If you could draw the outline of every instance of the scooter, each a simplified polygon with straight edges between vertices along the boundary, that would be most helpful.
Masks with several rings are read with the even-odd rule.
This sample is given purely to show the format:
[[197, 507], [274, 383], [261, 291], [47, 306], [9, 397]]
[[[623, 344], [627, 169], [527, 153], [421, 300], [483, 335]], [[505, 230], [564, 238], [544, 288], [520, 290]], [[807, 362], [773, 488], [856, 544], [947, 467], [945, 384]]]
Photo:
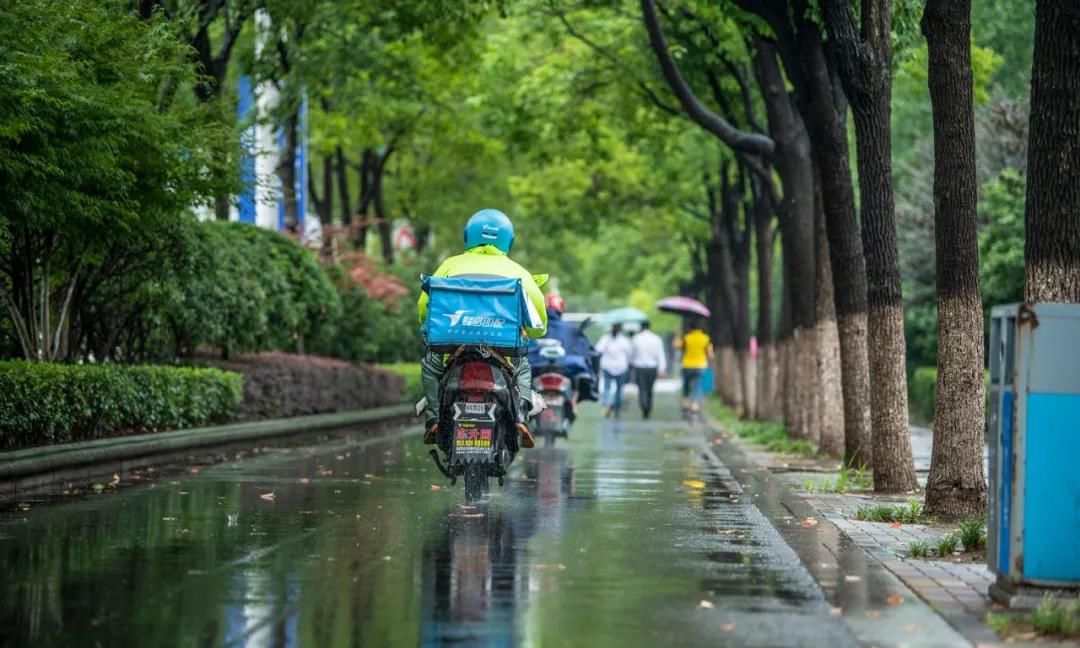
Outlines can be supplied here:
[[541, 339], [539, 354], [548, 364], [534, 368], [533, 390], [544, 400], [545, 408], [529, 420], [534, 437], [543, 435], [545, 448], [554, 446], [557, 438], [567, 438], [571, 422], [571, 414], [574, 403], [575, 393], [572, 380], [566, 376], [557, 361], [566, 356], [566, 352], [559, 341], [552, 339]]

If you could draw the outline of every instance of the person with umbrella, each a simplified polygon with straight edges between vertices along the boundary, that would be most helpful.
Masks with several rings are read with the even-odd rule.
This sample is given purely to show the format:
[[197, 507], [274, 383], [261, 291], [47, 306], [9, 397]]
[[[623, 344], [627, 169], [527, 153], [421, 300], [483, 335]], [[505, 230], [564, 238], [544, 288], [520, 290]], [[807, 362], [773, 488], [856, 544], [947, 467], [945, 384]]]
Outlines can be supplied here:
[[675, 348], [682, 350], [683, 408], [695, 416], [699, 415], [704, 397], [704, 391], [702, 387], [702, 380], [706, 370], [715, 359], [715, 352], [709, 336], [703, 331], [704, 323], [700, 318], [693, 318], [687, 330], [675, 343]]
[[683, 401], [683, 408], [695, 415], [699, 414], [704, 395], [702, 380], [707, 369], [715, 359], [715, 353], [709, 336], [704, 331], [704, 319], [711, 315], [709, 309], [700, 302], [690, 297], [674, 296], [660, 300], [656, 305], [660, 310], [682, 315], [690, 320], [686, 331], [673, 345], [682, 351]]

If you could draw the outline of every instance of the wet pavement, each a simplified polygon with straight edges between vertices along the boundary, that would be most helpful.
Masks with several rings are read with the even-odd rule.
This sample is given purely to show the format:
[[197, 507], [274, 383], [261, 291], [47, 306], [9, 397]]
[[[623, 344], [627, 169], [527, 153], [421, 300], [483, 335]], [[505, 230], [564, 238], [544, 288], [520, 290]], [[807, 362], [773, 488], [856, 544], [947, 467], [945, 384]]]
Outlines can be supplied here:
[[274, 450], [146, 484], [120, 487], [0, 514], [0, 646], [413, 646], [417, 645], [544, 646], [859, 645], [862, 641], [778, 532], [705, 445], [703, 433], [675, 421], [674, 399], [668, 398], [657, 422], [600, 420], [597, 407], [586, 408], [566, 444], [520, 455], [506, 486], [475, 507], [465, 507], [462, 485], [450, 486], [437, 473], [415, 434], [400, 438]]

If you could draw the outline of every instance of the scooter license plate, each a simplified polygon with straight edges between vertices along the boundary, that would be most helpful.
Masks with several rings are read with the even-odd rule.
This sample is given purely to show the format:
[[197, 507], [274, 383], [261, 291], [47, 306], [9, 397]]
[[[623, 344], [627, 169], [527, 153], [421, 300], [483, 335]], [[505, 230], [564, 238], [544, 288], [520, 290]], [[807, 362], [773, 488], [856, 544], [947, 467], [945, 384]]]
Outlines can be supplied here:
[[470, 423], [457, 423], [455, 431], [455, 451], [460, 454], [480, 454], [489, 452], [492, 446], [493, 434], [493, 428]]

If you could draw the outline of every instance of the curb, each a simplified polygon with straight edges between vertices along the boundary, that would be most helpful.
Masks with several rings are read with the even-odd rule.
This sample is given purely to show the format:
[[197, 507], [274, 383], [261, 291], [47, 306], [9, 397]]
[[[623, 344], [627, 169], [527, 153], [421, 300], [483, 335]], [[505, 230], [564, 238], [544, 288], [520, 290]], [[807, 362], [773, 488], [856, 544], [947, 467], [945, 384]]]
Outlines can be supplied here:
[[[953, 642], [927, 642], [930, 637], [908, 636], [909, 645], [955, 645], [955, 639], [960, 639], [968, 645], [981, 646], [999, 646], [1003, 642], [982, 622], [982, 616], [968, 612], [940, 609], [933, 597], [928, 598], [924, 589], [909, 581], [922, 575], [912, 573], [906, 564], [884, 546], [863, 542], [857, 533], [853, 534], [845, 516], [840, 518], [798, 494], [792, 484], [759, 463], [747, 452], [749, 446], [735, 435], [726, 432], [722, 426], [710, 416], [705, 416], [707, 434], [727, 434], [729, 438], [721, 451], [708, 448], [735, 473], [737, 469], [742, 470], [742, 476], [757, 481], [763, 478], [779, 490], [783, 512], [795, 517], [812, 516], [818, 518], [840, 538], [851, 544], [854, 550], [847, 553], [860, 553], [865, 556], [866, 568], [888, 575], [885, 579], [880, 575], [866, 582], [889, 583], [896, 591], [905, 590], [956, 634]], [[822, 565], [806, 560], [797, 548], [797, 553], [822, 587], [839, 601], [849, 597], [840, 593], [844, 589], [858, 590], [864, 584], [856, 582], [854, 587], [848, 588], [847, 583], [820, 569]], [[866, 619], [862, 619], [860, 638], [873, 645], [891, 645], [890, 636], [875, 636], [875, 623], [865, 623]], [[782, 530], [779, 521], [763, 508], [765, 514], [794, 549], [798, 544], [799, 529], [790, 525]], [[878, 601], [873, 610], [865, 608], [859, 611], [874, 615], [875, 622], [880, 621], [877, 614], [887, 614], [893, 604]], [[842, 545], [834, 540], [824, 543], [815, 539], [814, 544], [830, 547], [830, 554], [836, 557]], [[720, 455], [734, 461], [735, 468]], [[816, 529], [822, 528], [822, 524], [816, 524]], [[824, 587], [826, 582], [832, 585], [828, 588]]]
[[334, 413], [205, 427], [79, 442], [0, 453], [0, 483], [15, 482], [40, 475], [104, 463], [114, 463], [153, 456], [262, 440], [291, 435], [364, 425], [404, 422], [413, 416], [413, 408], [408, 405], [396, 405], [366, 410]]

